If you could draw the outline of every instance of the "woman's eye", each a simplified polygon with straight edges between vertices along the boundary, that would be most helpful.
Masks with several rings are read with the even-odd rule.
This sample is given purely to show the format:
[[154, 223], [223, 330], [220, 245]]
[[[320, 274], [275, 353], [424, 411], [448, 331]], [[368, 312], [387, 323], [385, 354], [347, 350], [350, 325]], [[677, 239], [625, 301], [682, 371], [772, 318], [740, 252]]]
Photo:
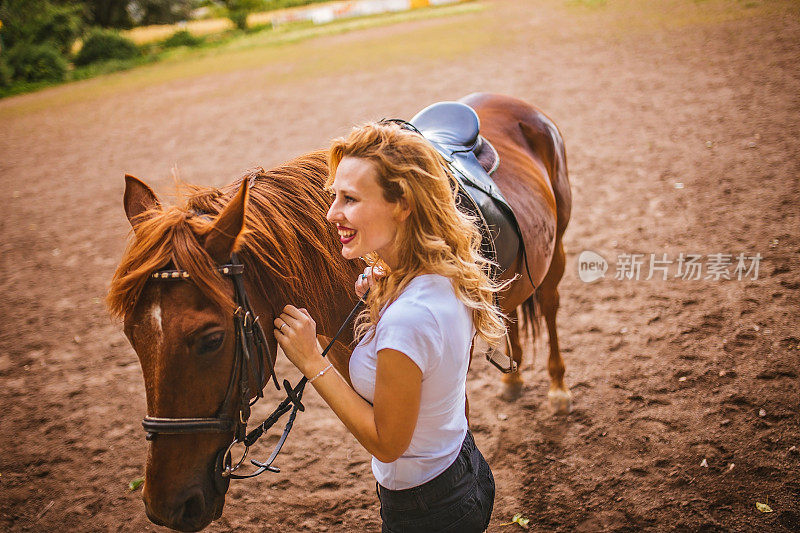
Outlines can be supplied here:
[[198, 341], [196, 350], [199, 355], [208, 355], [218, 350], [222, 345], [224, 338], [224, 332], [215, 332], [204, 336]]
[[344, 196], [344, 199], [346, 203], [351, 203], [356, 201], [355, 198], [354, 198], [350, 196]]

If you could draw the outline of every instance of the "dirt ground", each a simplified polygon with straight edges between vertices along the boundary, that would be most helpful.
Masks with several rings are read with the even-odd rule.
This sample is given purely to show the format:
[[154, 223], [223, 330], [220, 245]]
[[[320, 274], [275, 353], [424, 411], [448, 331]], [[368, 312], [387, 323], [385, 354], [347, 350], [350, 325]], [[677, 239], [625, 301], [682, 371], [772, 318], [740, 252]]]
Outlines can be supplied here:
[[[288, 46], [285, 60], [207, 72], [185, 67], [181, 76], [158, 83], [141, 81], [142, 72], [158, 72], [159, 66], [0, 101], [0, 274], [0, 531], [158, 531], [146, 518], [139, 492], [128, 492], [127, 482], [142, 475], [147, 445], [139, 422], [145, 412], [143, 383], [135, 354], [101, 303], [129, 230], [121, 205], [124, 172], [140, 176], [168, 197], [173, 165], [187, 181], [221, 186], [255, 164], [269, 166], [324, 144], [356, 122], [387, 116], [408, 117], [427, 104], [477, 91], [503, 92], [537, 104], [556, 121], [566, 142], [575, 205], [566, 235], [568, 269], [561, 286], [560, 337], [575, 408], [569, 416], [551, 417], [546, 403], [547, 380], [540, 340], [536, 360], [526, 359], [524, 394], [515, 404], [498, 399], [499, 374], [480, 358], [473, 363], [468, 383], [474, 435], [494, 471], [498, 491], [490, 531], [515, 531], [519, 525], [504, 525], [516, 512], [530, 518], [530, 531], [800, 531], [800, 333], [796, 317], [800, 306], [800, 120], [800, 7], [791, 1], [495, 1], [478, 12], [324, 37]], [[378, 506], [367, 454], [311, 390], [279, 462], [282, 473], [232, 485], [223, 515], [208, 531], [378, 531]], [[705, 268], [714, 254], [761, 255], [757, 279], [682, 279], [672, 263], [666, 281], [646, 278], [651, 254], [676, 261], [680, 254], [702, 254]], [[610, 263], [605, 278], [590, 284], [579, 280], [577, 257], [583, 249], [597, 252]], [[644, 254], [641, 279], [614, 279], [625, 254]], [[284, 358], [278, 371], [294, 381], [300, 376]], [[759, 512], [756, 502], [768, 504], [774, 512]]]

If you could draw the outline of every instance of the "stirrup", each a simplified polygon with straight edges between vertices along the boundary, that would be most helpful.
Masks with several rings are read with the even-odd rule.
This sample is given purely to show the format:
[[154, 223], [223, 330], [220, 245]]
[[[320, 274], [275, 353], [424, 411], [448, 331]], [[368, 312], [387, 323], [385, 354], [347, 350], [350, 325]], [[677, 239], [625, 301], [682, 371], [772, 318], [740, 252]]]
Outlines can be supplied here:
[[505, 337], [507, 353], [504, 353], [492, 347], [486, 352], [486, 359], [494, 366], [503, 373], [508, 374], [516, 371], [518, 367], [516, 362], [511, 355], [512, 351], [509, 334], [507, 332]]

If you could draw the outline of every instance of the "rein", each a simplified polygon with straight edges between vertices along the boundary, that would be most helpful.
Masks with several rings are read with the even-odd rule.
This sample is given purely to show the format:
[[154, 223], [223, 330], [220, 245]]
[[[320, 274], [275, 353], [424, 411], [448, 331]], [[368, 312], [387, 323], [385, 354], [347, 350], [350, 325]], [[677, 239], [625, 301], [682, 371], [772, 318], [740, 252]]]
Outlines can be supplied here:
[[[269, 363], [269, 372], [276, 389], [280, 390], [265, 333], [249, 302], [243, 280], [244, 266], [234, 252], [229, 263], [216, 268], [220, 273], [232, 279], [237, 308], [233, 314], [236, 336], [233, 369], [224, 400], [212, 418], [169, 418], [144, 416], [142, 423], [148, 441], [154, 440], [158, 434], [234, 433], [234, 438], [228, 447], [216, 457], [214, 481], [216, 489], [222, 494], [226, 493], [231, 479], [243, 479], [255, 477], [266, 471], [278, 473], [279, 469], [272, 464], [281, 450], [292, 428], [297, 412], [306, 410], [301, 400], [308, 379], [304, 376], [296, 386], [292, 387], [288, 380], [283, 379], [283, 387], [287, 396], [264, 421], [249, 432], [247, 428], [252, 406], [262, 397], [265, 377], [264, 359]], [[263, 462], [251, 459], [250, 463], [258, 469], [248, 474], [235, 474], [243, 464], [252, 445], [287, 412], [291, 411], [281, 437], [267, 460]], [[165, 269], [153, 272], [150, 278], [164, 280], [177, 280], [190, 278], [188, 271], [176, 269]], [[321, 354], [325, 357], [346, 327], [364, 303], [365, 293]], [[255, 377], [259, 385], [251, 403], [249, 379], [255, 355]], [[239, 382], [239, 394], [235, 420], [223, 415], [231, 410], [237, 381]], [[234, 446], [240, 443], [245, 446], [242, 455], [234, 464], [232, 454]]]

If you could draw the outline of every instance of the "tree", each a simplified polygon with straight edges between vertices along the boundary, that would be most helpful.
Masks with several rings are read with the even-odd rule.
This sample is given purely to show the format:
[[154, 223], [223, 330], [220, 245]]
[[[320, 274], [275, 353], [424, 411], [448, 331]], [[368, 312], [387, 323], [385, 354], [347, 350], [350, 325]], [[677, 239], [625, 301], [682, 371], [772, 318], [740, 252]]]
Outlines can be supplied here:
[[198, 0], [135, 0], [130, 3], [136, 6], [142, 16], [134, 21], [139, 25], [164, 24], [170, 24], [189, 19], [193, 10], [198, 6]]
[[247, 28], [247, 18], [249, 14], [264, 8], [264, 4], [263, 0], [225, 0], [225, 5], [228, 11], [228, 17], [236, 26], [238, 28], [243, 30]]
[[44, 81], [56, 81], [64, 79], [67, 69], [66, 57], [70, 52], [72, 45], [83, 29], [83, 6], [49, 0], [5, 0], [0, 3], [0, 37], [3, 41], [2, 64], [0, 68], [0, 83], [6, 86], [13, 81], [35, 82]]
[[0, 18], [3, 24], [1, 31], [4, 48], [11, 48], [18, 44], [23, 43], [54, 46], [61, 54], [69, 54], [73, 43], [83, 30], [83, 20], [84, 10], [83, 6], [72, 3], [63, 4], [49, 0], [4, 0], [0, 5]]
[[87, 22], [93, 26], [99, 26], [107, 28], [130, 28], [133, 24], [128, 8], [131, 0], [84, 0], [87, 10]]
[[199, 4], [200, 0], [84, 0], [90, 13], [89, 24], [109, 28], [128, 28], [134, 25], [169, 24], [190, 18], [191, 13]]

